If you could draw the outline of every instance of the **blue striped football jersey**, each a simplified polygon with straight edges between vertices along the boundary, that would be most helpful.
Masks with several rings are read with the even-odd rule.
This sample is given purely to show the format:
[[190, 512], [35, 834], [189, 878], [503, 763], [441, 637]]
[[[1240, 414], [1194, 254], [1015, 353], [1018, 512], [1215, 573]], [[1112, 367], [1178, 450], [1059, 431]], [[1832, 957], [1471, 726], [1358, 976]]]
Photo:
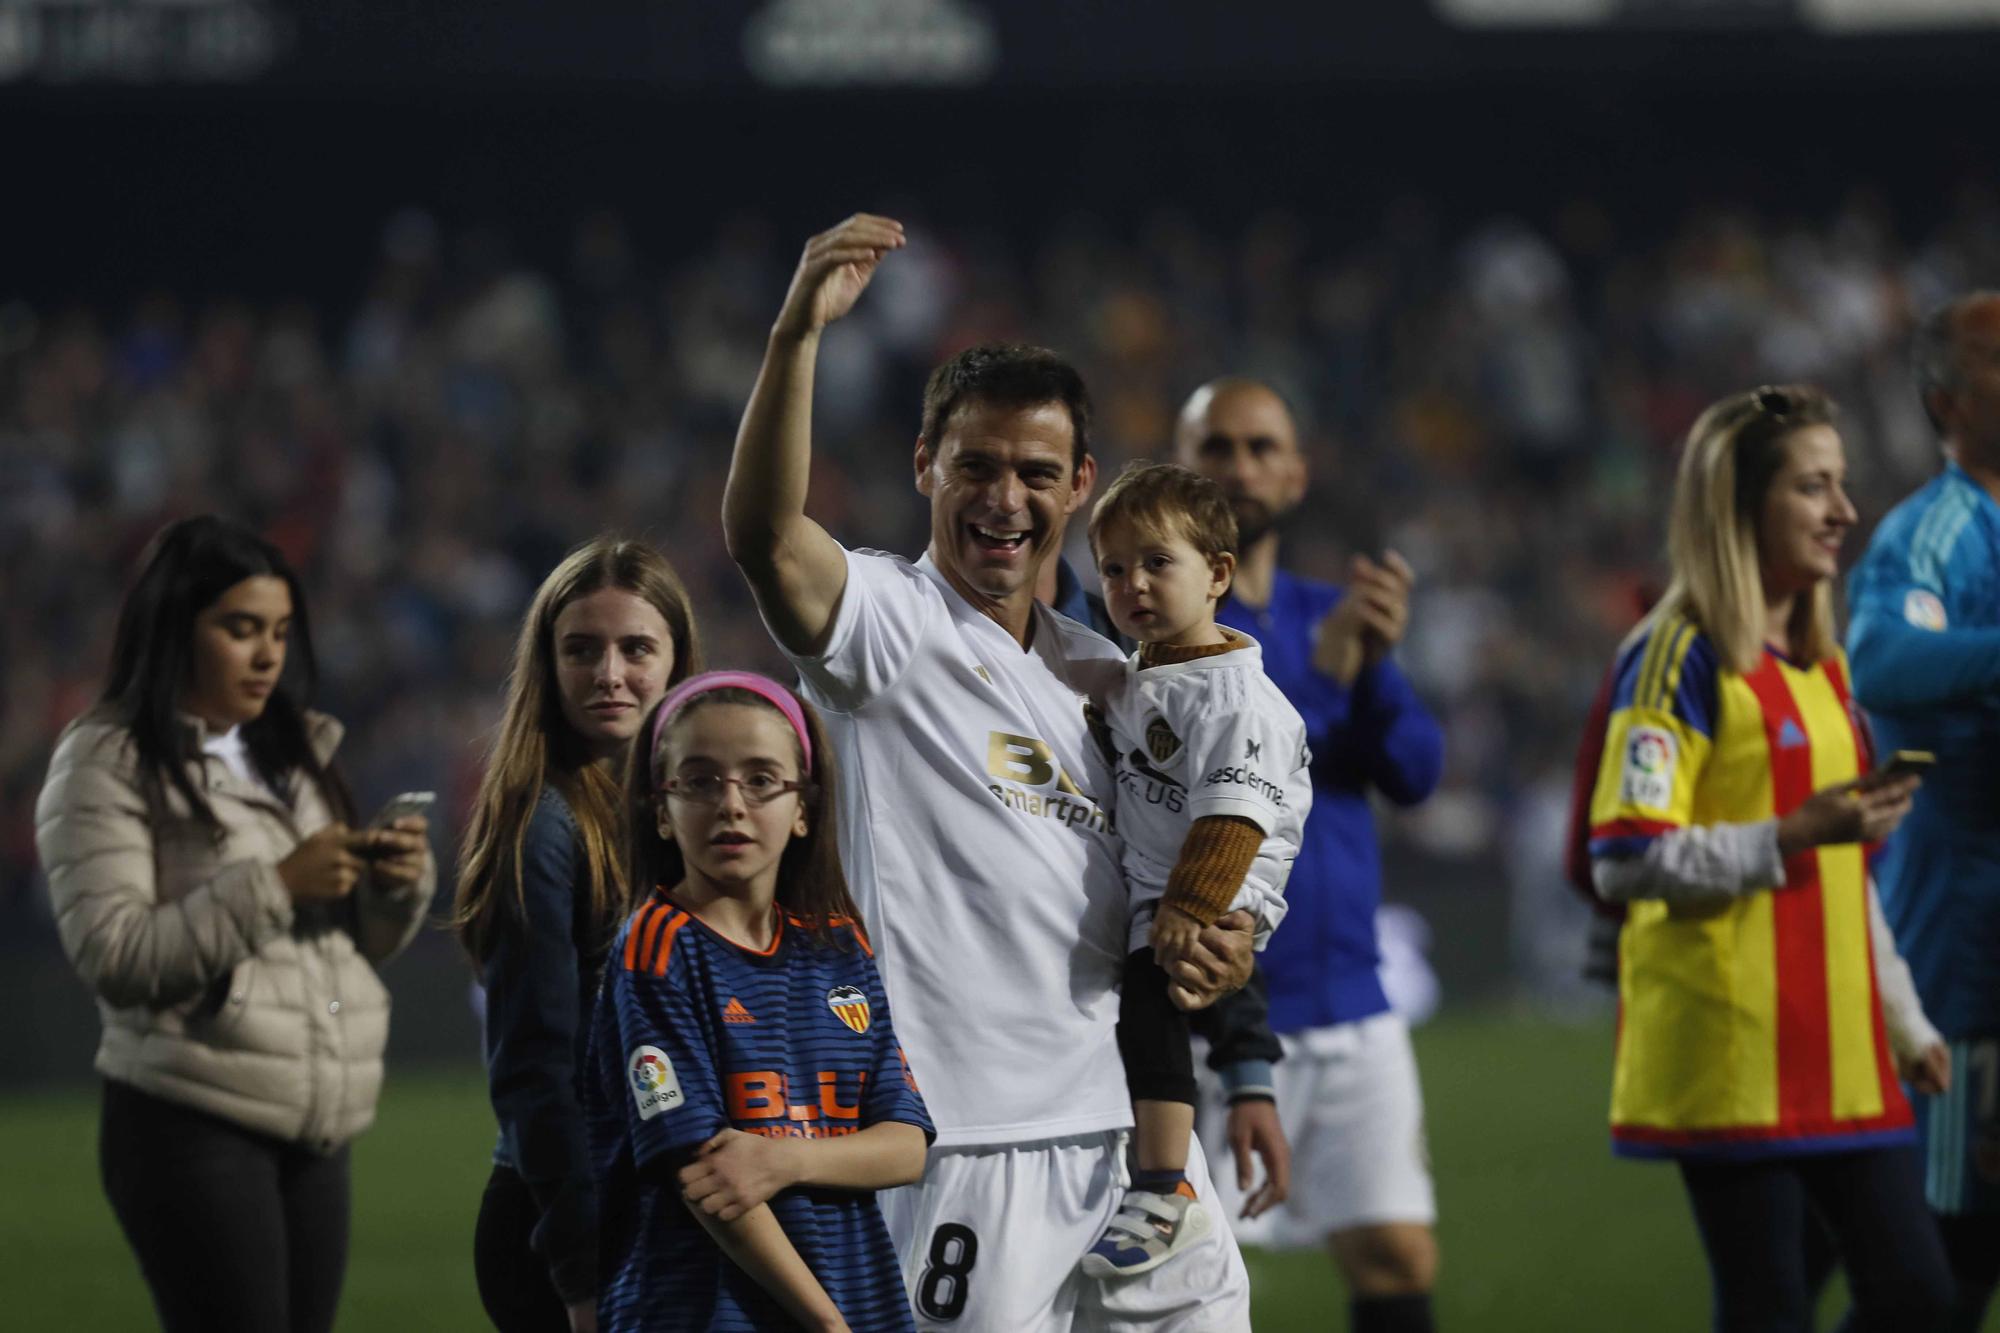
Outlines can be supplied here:
[[[726, 1128], [775, 1137], [830, 1139], [890, 1120], [912, 1124], [933, 1136], [929, 1115], [898, 1043], [867, 939], [856, 924], [842, 919], [830, 927], [831, 944], [817, 943], [801, 920], [781, 914], [771, 946], [760, 953], [731, 942], [659, 892], [626, 922], [614, 946], [586, 1043], [582, 1088], [600, 1207], [600, 1324], [609, 1333], [709, 1330], [731, 1333], [794, 1327], [777, 1302], [721, 1251], [681, 1198], [674, 1174], [702, 1144]], [[769, 1201], [783, 1231], [856, 1332], [913, 1327], [899, 1263], [872, 1192], [794, 1187]]]

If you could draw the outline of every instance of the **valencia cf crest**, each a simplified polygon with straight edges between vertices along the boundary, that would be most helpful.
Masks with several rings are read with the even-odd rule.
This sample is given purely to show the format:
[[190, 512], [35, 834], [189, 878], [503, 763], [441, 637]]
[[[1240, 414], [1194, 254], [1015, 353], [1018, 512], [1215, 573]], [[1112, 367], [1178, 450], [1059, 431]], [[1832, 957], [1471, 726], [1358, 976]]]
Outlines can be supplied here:
[[829, 991], [827, 998], [829, 1006], [845, 1025], [858, 1034], [865, 1033], [870, 1027], [872, 1015], [869, 1000], [861, 990], [851, 986], [839, 986]]
[[1181, 747], [1183, 741], [1173, 733], [1163, 717], [1156, 716], [1147, 724], [1145, 737], [1149, 754], [1155, 763], [1165, 763], [1173, 757]]

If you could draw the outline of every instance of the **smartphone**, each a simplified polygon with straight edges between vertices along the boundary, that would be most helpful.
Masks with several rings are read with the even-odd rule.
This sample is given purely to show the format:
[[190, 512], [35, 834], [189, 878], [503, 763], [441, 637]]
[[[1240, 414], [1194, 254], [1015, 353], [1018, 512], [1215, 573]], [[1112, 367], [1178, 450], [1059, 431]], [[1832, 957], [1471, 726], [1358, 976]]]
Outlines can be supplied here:
[[371, 823], [370, 827], [374, 829], [387, 828], [397, 820], [409, 816], [426, 814], [436, 800], [436, 793], [429, 791], [401, 793], [388, 801]]
[[1907, 776], [1923, 776], [1936, 764], [1935, 753], [1919, 750], [1897, 750], [1882, 761], [1864, 778], [1865, 786], [1878, 786], [1890, 781]]

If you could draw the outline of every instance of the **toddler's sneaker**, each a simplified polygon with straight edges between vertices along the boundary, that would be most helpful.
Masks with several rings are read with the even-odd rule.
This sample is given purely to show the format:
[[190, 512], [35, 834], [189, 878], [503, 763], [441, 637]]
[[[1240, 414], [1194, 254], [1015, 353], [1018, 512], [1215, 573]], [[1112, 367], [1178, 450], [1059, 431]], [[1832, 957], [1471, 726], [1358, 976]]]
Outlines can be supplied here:
[[1169, 1193], [1140, 1189], [1128, 1190], [1121, 1207], [1097, 1242], [1081, 1262], [1083, 1272], [1099, 1279], [1135, 1276], [1152, 1270], [1205, 1237], [1211, 1227], [1208, 1213], [1190, 1184], [1183, 1181]]

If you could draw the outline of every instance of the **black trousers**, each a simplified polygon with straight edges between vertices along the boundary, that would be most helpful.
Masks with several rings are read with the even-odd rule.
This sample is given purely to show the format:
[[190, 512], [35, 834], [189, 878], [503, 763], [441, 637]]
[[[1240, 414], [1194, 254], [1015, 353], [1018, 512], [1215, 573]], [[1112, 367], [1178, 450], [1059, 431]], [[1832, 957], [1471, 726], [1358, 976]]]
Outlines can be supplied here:
[[135, 1252], [166, 1333], [331, 1333], [347, 1258], [350, 1198], [348, 1150], [328, 1156], [254, 1132], [220, 1118], [152, 1096], [120, 1082], [106, 1081], [100, 1123], [100, 1166], [103, 1185], [124, 1234]]
[[1948, 1258], [1957, 1281], [1957, 1296], [1951, 1333], [1976, 1333], [1981, 1328], [1996, 1285], [2000, 1285], [2000, 1216], [1988, 1214], [1947, 1215], [1936, 1214]]
[[528, 1184], [511, 1168], [496, 1164], [482, 1197], [474, 1238], [475, 1277], [483, 1308], [499, 1333], [568, 1333], [568, 1313], [550, 1278], [547, 1262], [531, 1248], [531, 1236], [542, 1212]]
[[1954, 1286], [1939, 1233], [1923, 1198], [1920, 1162], [1912, 1148], [1879, 1149], [1744, 1162], [1683, 1162], [1681, 1168], [1714, 1282], [1714, 1329], [1721, 1333], [1811, 1333], [1817, 1284], [1807, 1270], [1809, 1214], [1816, 1212], [1831, 1236], [1853, 1296], [1854, 1310], [1847, 1327], [1891, 1333], [1921, 1333], [1947, 1328]]

